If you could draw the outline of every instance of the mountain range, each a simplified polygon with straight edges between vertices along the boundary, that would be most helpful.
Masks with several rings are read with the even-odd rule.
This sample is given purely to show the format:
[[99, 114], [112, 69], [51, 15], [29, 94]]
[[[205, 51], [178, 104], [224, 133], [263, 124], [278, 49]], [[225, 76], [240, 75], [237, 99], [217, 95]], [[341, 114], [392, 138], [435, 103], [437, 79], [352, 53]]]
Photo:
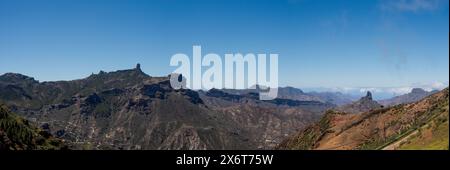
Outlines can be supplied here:
[[[348, 104], [354, 101], [355, 97], [350, 95], [344, 94], [340, 92], [314, 92], [316, 91], [309, 92], [305, 92], [300, 89], [292, 87], [286, 86], [288, 87], [279, 87], [278, 89], [278, 93], [277, 98], [304, 101], [317, 101], [325, 103], [330, 103], [338, 106]], [[242, 90], [230, 89], [220, 89], [228, 93], [242, 95], [242, 94], [255, 93], [259, 93], [260, 89], [258, 85], [256, 85], [249, 89]]]
[[[215, 149], [271, 149], [275, 148], [296, 149], [313, 149], [316, 145], [308, 142], [308, 147], [299, 147], [292, 145], [291, 138], [299, 132], [310, 131], [315, 134], [322, 134], [321, 127], [325, 120], [327, 127], [331, 127], [328, 120], [335, 115], [340, 115], [343, 122], [353, 120], [365, 120], [367, 114], [383, 112], [393, 108], [410, 106], [402, 103], [410, 103], [421, 99], [427, 95], [417, 89], [404, 97], [400, 96], [380, 103], [391, 103], [384, 106], [373, 100], [371, 92], [355, 102], [354, 97], [334, 92], [307, 92], [291, 87], [279, 88], [279, 98], [266, 101], [259, 100], [258, 92], [259, 88], [244, 90], [223, 89], [199, 90], [182, 89], [176, 90], [170, 86], [169, 77], [153, 77], [143, 73], [138, 64], [135, 68], [110, 72], [101, 71], [86, 78], [68, 81], [40, 82], [31, 77], [15, 73], [7, 73], [0, 76], [0, 103], [3, 103], [2, 113], [0, 131], [1, 149], [105, 149], [188, 149], [192, 150]], [[404, 118], [398, 115], [395, 120], [402, 122]]]
[[318, 101], [303, 101], [287, 99], [277, 99], [270, 101], [260, 101], [256, 93], [250, 93], [243, 95], [235, 95], [214, 89], [206, 92], [200, 92], [186, 89], [174, 90], [169, 83], [169, 77], [151, 77], [142, 72], [139, 65], [134, 69], [114, 71], [108, 73], [101, 71], [86, 78], [72, 81], [39, 82], [30, 77], [13, 73], [8, 73], [0, 76], [0, 101], [6, 104], [13, 111], [31, 121], [41, 125], [45, 124], [52, 135], [64, 140], [71, 149], [265, 149], [274, 147], [285, 137], [319, 119], [326, 109], [335, 107], [335, 105]]

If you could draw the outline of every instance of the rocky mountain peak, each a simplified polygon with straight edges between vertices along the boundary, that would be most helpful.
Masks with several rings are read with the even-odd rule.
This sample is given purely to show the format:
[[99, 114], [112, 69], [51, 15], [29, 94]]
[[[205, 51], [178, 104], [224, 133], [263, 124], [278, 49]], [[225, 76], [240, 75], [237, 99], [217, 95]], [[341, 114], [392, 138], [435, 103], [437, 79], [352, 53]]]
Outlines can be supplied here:
[[426, 91], [421, 88], [413, 88], [411, 92], [412, 93], [419, 94], [426, 93]]
[[141, 67], [140, 63], [137, 63], [136, 68], [135, 69], [139, 71], [141, 71]]
[[27, 81], [37, 82], [34, 78], [24, 75], [16, 73], [5, 73], [5, 74], [0, 76], [0, 81], [14, 82], [14, 83], [18, 82]]
[[366, 96], [362, 97], [361, 99], [350, 104], [345, 105], [341, 106], [336, 109], [338, 111], [349, 113], [358, 113], [365, 112], [382, 108], [382, 105], [381, 105], [377, 102], [373, 100], [372, 95], [373, 94], [369, 91], [368, 90]]
[[366, 96], [361, 99], [365, 100], [363, 99], [368, 100], [373, 100], [372, 97], [372, 93], [369, 91], [368, 90]]

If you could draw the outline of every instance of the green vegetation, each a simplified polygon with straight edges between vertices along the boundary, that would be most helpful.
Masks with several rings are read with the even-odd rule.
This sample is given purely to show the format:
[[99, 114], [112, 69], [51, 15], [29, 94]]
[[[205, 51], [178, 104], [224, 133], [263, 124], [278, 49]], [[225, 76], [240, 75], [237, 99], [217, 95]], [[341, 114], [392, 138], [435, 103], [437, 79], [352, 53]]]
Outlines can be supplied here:
[[411, 129], [404, 129], [399, 133], [394, 134], [396, 135], [392, 135], [385, 139], [379, 138], [375, 138], [361, 145], [358, 149], [363, 150], [378, 150], [382, 149], [392, 143], [399, 140], [406, 136], [410, 134], [416, 129], [413, 128], [409, 128]]
[[440, 117], [426, 125], [426, 127], [420, 129], [420, 132], [409, 139], [401, 145], [399, 149], [410, 150], [449, 150], [449, 127], [448, 114], [444, 117]]
[[60, 149], [64, 147], [61, 141], [52, 137], [49, 133], [40, 129], [33, 127], [30, 122], [12, 113], [4, 106], [0, 104], [0, 149], [20, 150], [39, 149], [49, 150], [50, 149]]
[[[359, 150], [360, 149], [366, 150], [367, 149], [382, 149], [387, 146], [395, 142], [408, 136], [414, 132], [418, 131], [418, 134], [416, 134], [409, 139], [402, 143], [400, 149], [407, 149], [412, 150], [423, 149], [427, 150], [444, 149], [448, 149], [449, 143], [449, 135], [448, 118], [449, 106], [448, 95], [446, 100], [444, 100], [433, 105], [423, 114], [414, 120], [414, 122], [407, 128], [402, 129], [398, 134], [392, 135], [385, 139], [380, 138], [376, 137], [360, 146]], [[404, 114], [408, 112], [399, 108], [399, 105], [392, 108], [395, 109], [393, 113], [398, 114]], [[433, 127], [429, 135], [430, 136], [428, 140], [423, 139], [424, 132], [431, 127]], [[389, 122], [388, 126], [392, 126], [399, 122], [394, 120], [393, 122]]]

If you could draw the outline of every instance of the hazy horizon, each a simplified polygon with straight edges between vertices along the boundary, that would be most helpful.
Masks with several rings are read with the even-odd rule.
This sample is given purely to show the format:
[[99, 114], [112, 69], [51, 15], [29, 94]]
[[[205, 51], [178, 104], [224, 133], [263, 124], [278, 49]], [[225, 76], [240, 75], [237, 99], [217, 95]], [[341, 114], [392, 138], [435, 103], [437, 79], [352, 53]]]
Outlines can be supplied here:
[[[393, 87], [392, 86], [376, 87], [370, 86], [372, 87], [324, 87], [320, 86], [314, 87], [299, 87], [288, 85], [283, 85], [279, 88], [293, 87], [301, 90], [306, 93], [323, 92], [339, 92], [345, 95], [348, 95], [354, 99], [365, 96], [368, 91], [372, 92], [375, 100], [379, 100], [388, 99], [396, 96], [405, 94], [410, 93], [413, 88], [420, 88], [424, 90], [429, 92], [435, 90], [441, 90], [444, 88], [448, 87], [448, 82], [440, 84], [416, 84], [411, 86]], [[123, 70], [127, 70], [134, 69], [137, 67], [132, 67], [116, 70], [98, 70], [97, 72], [93, 72], [87, 76], [74, 79], [66, 80], [58, 80], [44, 81], [37, 79], [34, 76], [33, 78], [41, 83], [44, 82], [65, 81], [69, 81], [83, 79], [88, 77], [93, 74], [98, 74], [103, 71], [106, 72], [113, 72]], [[170, 75], [169, 74], [160, 76], [148, 75], [154, 77], [164, 77]], [[22, 73], [7, 72], [0, 74], [1, 76], [7, 73], [20, 74]], [[140, 68], [145, 70], [145, 66], [140, 65]], [[28, 74], [24, 76], [29, 76]]]
[[199, 0], [178, 2], [166, 1], [100, 1], [60, 1], [0, 0], [0, 75], [9, 72], [14, 72], [33, 77], [40, 81], [72, 80], [86, 77], [101, 70], [112, 71], [133, 68], [136, 63], [141, 63], [143, 71], [152, 76], [165, 76], [176, 68], [169, 66], [170, 57], [177, 53], [185, 53], [192, 57], [192, 45], [202, 45], [203, 54], [216, 53], [222, 56], [226, 53], [279, 53], [279, 86], [290, 86], [302, 89], [312, 88], [335, 89], [370, 89], [399, 94], [416, 87], [427, 89], [441, 89], [448, 86], [449, 58], [449, 18], [448, 1], [442, 0], [391, 1], [387, 0], [367, 1], [352, 0], [346, 1], [322, 1], [300, 0], [270, 1], [205, 1]]

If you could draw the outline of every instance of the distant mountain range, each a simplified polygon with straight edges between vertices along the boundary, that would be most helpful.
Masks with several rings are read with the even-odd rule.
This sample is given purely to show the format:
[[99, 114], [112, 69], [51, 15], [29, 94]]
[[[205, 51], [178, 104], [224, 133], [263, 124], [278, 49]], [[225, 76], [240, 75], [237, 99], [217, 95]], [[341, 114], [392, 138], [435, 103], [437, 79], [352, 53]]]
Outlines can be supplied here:
[[[338, 92], [314, 92], [316, 91], [309, 92], [304, 92], [300, 89], [287, 86], [289, 87], [279, 87], [278, 90], [278, 94], [277, 98], [283, 99], [287, 99], [303, 101], [317, 101], [325, 103], [330, 103], [336, 105], [341, 105], [348, 104], [355, 100], [355, 97]], [[253, 86], [252, 89], [239, 90], [233, 89], [221, 89], [224, 91], [228, 93], [235, 94], [239, 94], [239, 95], [251, 93], [257, 93], [260, 91], [259, 86]]]
[[[258, 92], [259, 88], [244, 90], [221, 89], [201, 90], [197, 91], [186, 89], [175, 90], [170, 86], [169, 77], [153, 77], [142, 72], [139, 63], [136, 68], [111, 72], [101, 71], [86, 78], [69, 81], [40, 82], [31, 77], [15, 73], [7, 73], [0, 76], [0, 103], [3, 103], [0, 124], [0, 149], [137, 149], [272, 149], [278, 146], [288, 149], [298, 148], [309, 149], [315, 148], [316, 144], [301, 142], [302, 147], [296, 146], [292, 139], [284, 140], [298, 133], [307, 131], [316, 134], [324, 134], [322, 125], [325, 120], [327, 129], [332, 126], [329, 122], [330, 115], [341, 115], [335, 120], [350, 127], [347, 123], [366, 119], [368, 114], [385, 112], [402, 107], [401, 113], [415, 108], [413, 104], [388, 107], [391, 105], [414, 102], [428, 95], [416, 88], [412, 93], [381, 102], [384, 106], [373, 100], [370, 92], [356, 102], [354, 97], [336, 92], [307, 92], [291, 87], [279, 88], [278, 98], [266, 101], [259, 100]], [[442, 104], [441, 100], [426, 99], [436, 103], [427, 103], [427, 105]], [[407, 119], [400, 116], [394, 116], [392, 122]]]
[[403, 95], [398, 96], [388, 99], [384, 100], [380, 100], [379, 103], [385, 106], [389, 106], [407, 103], [410, 103], [418, 101], [425, 97], [438, 92], [439, 91], [435, 90], [429, 92], [424, 90], [420, 88], [413, 88], [411, 92]]

